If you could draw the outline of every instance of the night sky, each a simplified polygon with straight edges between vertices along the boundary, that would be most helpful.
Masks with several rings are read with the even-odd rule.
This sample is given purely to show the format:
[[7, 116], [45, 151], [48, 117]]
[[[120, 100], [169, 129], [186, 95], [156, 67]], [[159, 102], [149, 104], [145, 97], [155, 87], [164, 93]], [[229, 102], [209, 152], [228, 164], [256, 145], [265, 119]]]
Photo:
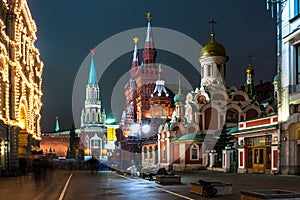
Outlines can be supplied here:
[[[210, 41], [211, 24], [207, 23], [213, 19], [218, 22], [215, 26], [216, 41], [223, 45], [229, 58], [227, 65], [227, 86], [235, 85], [239, 88], [245, 83], [245, 70], [249, 64], [248, 55], [252, 55], [252, 64], [255, 71], [255, 83], [262, 81], [272, 81], [276, 71], [276, 24], [270, 13], [266, 8], [264, 0], [247, 1], [243, 0], [191, 0], [187, 1], [177, 0], [112, 0], [108, 1], [94, 0], [28, 0], [29, 8], [38, 28], [36, 46], [40, 52], [40, 56], [44, 64], [42, 88], [43, 92], [42, 103], [42, 132], [54, 131], [55, 115], [59, 115], [60, 129], [69, 129], [73, 121], [72, 97], [74, 82], [81, 65], [86, 62], [89, 69], [90, 49], [96, 48], [95, 56], [97, 53], [97, 45], [115, 35], [131, 29], [143, 28], [145, 33], [147, 24], [146, 13], [150, 11], [152, 15], [151, 23], [152, 27], [165, 28], [179, 32], [193, 39], [203, 46]], [[128, 52], [116, 58], [105, 70], [100, 78], [101, 98], [102, 104], [108, 115], [120, 116], [122, 113], [112, 113], [111, 104], [112, 91], [116, 83], [131, 67], [133, 44], [132, 38], [138, 35], [134, 35], [130, 38], [124, 37], [125, 42], [119, 45], [128, 44]], [[158, 50], [156, 62], [169, 66], [180, 72], [189, 82], [193, 88], [199, 85], [200, 77], [185, 59], [166, 50]], [[139, 35], [139, 48], [143, 48], [145, 35]], [[114, 42], [114, 46], [108, 47], [107, 51], [112, 52], [119, 46]], [[96, 70], [101, 69], [101, 60], [95, 60]], [[155, 46], [160, 46], [156, 43], [162, 38], [157, 38], [154, 30], [153, 35]], [[77, 129], [80, 117], [75, 118]], [[200, 52], [200, 48], [195, 58], [197, 62]], [[82, 84], [82, 90], [84, 90], [87, 79]], [[85, 104], [82, 100], [82, 107], [77, 108], [79, 112]], [[123, 97], [120, 93], [120, 99], [124, 105]], [[140, 50], [140, 61], [142, 59]], [[176, 39], [172, 44], [176, 44]]]

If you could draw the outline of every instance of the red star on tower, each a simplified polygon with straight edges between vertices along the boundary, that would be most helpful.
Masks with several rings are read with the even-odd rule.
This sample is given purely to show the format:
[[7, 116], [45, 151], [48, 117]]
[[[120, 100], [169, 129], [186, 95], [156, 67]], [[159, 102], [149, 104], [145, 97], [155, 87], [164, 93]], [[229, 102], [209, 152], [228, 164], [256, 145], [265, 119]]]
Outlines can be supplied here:
[[90, 52], [93, 56], [95, 54], [95, 50], [93, 49], [91, 49]]

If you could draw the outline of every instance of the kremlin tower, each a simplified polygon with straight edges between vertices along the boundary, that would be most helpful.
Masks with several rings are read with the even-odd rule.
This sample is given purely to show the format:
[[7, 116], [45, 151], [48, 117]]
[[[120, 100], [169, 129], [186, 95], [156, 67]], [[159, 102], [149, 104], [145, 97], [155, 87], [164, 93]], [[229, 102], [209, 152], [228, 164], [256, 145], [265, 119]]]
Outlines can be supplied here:
[[86, 86], [86, 97], [84, 107], [82, 110], [81, 119], [80, 137], [82, 142], [84, 146], [84, 155], [88, 158], [93, 156], [95, 158], [101, 161], [107, 161], [106, 148], [107, 141], [106, 136], [106, 130], [105, 123], [106, 117], [104, 109], [102, 110], [100, 97], [99, 95], [100, 91], [97, 78], [94, 60], [94, 50], [91, 50], [91, 59], [89, 75], [88, 82]]

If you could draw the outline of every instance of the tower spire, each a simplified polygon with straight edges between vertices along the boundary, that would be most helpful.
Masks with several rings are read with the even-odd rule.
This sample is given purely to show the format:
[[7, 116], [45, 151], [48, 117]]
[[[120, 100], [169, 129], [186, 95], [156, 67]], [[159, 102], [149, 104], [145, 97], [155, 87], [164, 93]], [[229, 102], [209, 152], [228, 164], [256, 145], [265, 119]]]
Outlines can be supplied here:
[[133, 73], [139, 65], [139, 61], [138, 54], [137, 44], [139, 39], [136, 37], [134, 37], [133, 40], [135, 45], [133, 55], [132, 65], [131, 69]]
[[56, 116], [55, 130], [55, 132], [58, 132], [60, 129], [59, 125], [58, 116]]
[[148, 23], [147, 26], [146, 37], [144, 46], [143, 55], [144, 63], [146, 64], [155, 63], [155, 60], [156, 52], [154, 48], [153, 35], [150, 20], [151, 22], [151, 14], [149, 11], [147, 14], [147, 19]]
[[153, 39], [153, 35], [151, 25], [150, 23], [151, 19], [151, 14], [149, 11], [147, 14], [147, 18], [148, 22], [147, 27], [146, 37], [145, 44], [145, 48], [154, 48]]
[[88, 83], [90, 85], [95, 85], [99, 84], [97, 82], [96, 69], [95, 71], [94, 56], [95, 52], [93, 48], [91, 51], [90, 49], [91, 58], [90, 69]]
[[181, 79], [179, 75], [178, 80], [178, 94], [181, 93]]
[[158, 80], [161, 80], [161, 75], [162, 69], [161, 68], [161, 64], [159, 64], [159, 69]]

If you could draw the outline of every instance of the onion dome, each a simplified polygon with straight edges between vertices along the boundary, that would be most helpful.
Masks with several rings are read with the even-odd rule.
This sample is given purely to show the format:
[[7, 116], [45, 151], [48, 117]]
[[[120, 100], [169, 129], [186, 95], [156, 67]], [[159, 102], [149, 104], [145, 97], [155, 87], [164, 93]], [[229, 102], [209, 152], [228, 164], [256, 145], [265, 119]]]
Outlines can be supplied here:
[[273, 79], [273, 84], [279, 83], [278, 82], [278, 75], [275, 75]]
[[226, 57], [226, 53], [225, 49], [222, 45], [215, 41], [214, 35], [212, 32], [211, 37], [211, 39], [209, 43], [203, 47], [200, 53], [200, 55], [199, 59], [202, 59], [206, 57], [213, 56], [221, 56]]
[[181, 93], [181, 82], [179, 77], [179, 85], [178, 94], [174, 96], [174, 100], [175, 104], [178, 103], [185, 103], [186, 99], [186, 96]]
[[246, 74], [254, 74], [254, 70], [252, 66], [249, 64], [248, 68], [246, 70]]
[[216, 23], [213, 19], [210, 23], [212, 24], [212, 28], [211, 39], [209, 43], [204, 46], [201, 50], [199, 60], [205, 58], [205, 57], [214, 56], [220, 56], [227, 57], [225, 49], [220, 43], [216, 42], [215, 38], [214, 29], [214, 24]]
[[181, 103], [179, 102], [184, 103], [186, 99], [185, 95], [181, 94], [183, 93], [178, 93], [178, 94], [174, 96], [174, 102], [177, 103]]

